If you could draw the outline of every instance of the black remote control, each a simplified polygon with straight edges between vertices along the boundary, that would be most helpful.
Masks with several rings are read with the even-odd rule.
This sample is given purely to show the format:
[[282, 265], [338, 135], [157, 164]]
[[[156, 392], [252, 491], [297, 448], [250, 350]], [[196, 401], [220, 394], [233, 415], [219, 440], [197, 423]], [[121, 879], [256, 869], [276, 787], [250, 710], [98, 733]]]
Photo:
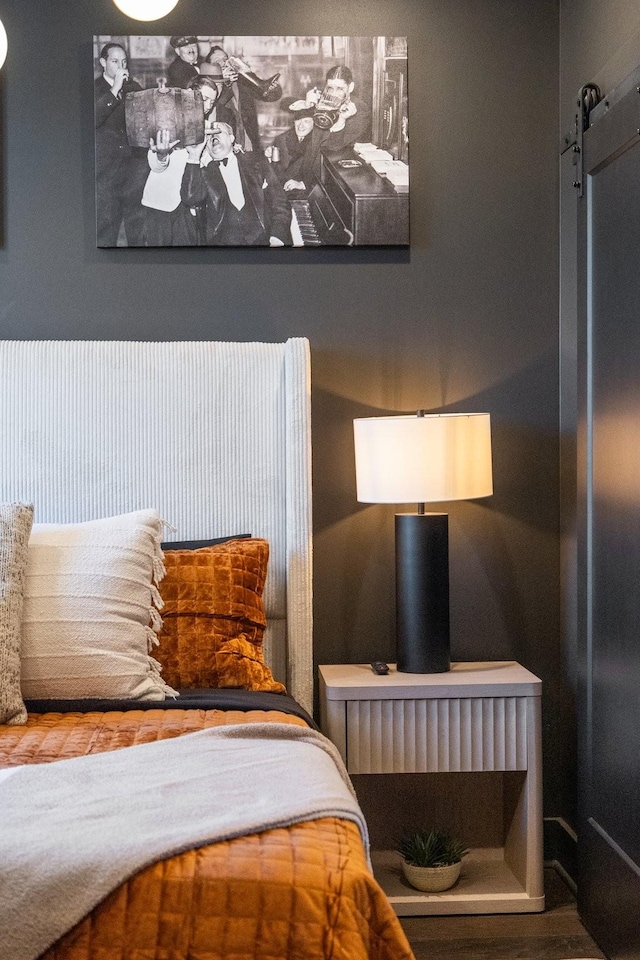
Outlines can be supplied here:
[[374, 673], [378, 675], [385, 675], [389, 673], [389, 667], [387, 663], [383, 661], [375, 661], [371, 663], [371, 667]]

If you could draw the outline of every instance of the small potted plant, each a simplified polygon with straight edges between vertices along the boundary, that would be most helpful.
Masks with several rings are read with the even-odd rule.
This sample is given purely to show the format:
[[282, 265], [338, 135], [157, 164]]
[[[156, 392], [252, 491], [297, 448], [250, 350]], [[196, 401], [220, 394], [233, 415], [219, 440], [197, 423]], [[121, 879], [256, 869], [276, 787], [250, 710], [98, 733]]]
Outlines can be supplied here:
[[452, 837], [445, 831], [437, 829], [417, 830], [401, 838], [396, 848], [402, 857], [402, 867], [405, 878], [416, 889], [427, 892], [440, 892], [448, 889], [456, 883], [460, 874], [463, 858], [468, 852], [460, 840]]

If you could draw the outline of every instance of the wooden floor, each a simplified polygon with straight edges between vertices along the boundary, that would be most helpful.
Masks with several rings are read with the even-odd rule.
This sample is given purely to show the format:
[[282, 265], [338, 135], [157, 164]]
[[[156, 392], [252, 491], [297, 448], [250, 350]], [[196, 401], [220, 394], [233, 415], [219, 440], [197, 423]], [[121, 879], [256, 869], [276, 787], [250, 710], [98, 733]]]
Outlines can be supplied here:
[[546, 911], [540, 914], [442, 917], [413, 917], [401, 918], [402, 925], [414, 951], [416, 960], [569, 960], [573, 958], [605, 958], [579, 921], [574, 896], [553, 868], [545, 868]]

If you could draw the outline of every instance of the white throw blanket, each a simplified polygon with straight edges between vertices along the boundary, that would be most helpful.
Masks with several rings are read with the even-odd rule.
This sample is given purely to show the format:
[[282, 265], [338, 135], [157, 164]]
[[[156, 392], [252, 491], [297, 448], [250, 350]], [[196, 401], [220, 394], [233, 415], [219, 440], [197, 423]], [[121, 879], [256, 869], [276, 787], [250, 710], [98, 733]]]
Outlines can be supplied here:
[[367, 827], [338, 752], [331, 742], [313, 730], [286, 724], [243, 724], [204, 730], [176, 738], [48, 764], [28, 765], [0, 772], [0, 960], [33, 960], [79, 921], [112, 890], [146, 865], [197, 846], [313, 819], [335, 816], [357, 822], [368, 852]]

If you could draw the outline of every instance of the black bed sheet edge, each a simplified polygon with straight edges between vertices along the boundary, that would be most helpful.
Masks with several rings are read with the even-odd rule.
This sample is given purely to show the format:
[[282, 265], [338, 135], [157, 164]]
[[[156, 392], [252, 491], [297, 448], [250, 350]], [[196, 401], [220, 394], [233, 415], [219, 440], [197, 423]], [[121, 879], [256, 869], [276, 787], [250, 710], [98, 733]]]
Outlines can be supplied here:
[[301, 718], [311, 727], [317, 730], [318, 726], [304, 708], [288, 694], [232, 689], [202, 689], [198, 690], [180, 690], [178, 698], [168, 698], [162, 701], [121, 699], [78, 699], [72, 700], [38, 699], [25, 700], [25, 705], [29, 713], [103, 712], [160, 709], [238, 710], [243, 711], [259, 710], [270, 711], [275, 710]]

